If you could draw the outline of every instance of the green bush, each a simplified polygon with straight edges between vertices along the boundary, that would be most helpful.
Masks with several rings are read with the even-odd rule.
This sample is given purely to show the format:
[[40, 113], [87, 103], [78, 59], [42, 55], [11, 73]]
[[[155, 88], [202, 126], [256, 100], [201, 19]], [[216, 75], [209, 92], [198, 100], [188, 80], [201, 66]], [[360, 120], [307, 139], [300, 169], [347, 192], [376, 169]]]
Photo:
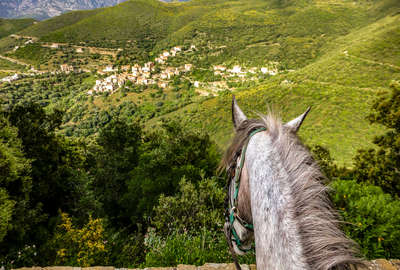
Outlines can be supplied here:
[[384, 95], [377, 99], [373, 106], [373, 111], [369, 116], [370, 123], [378, 123], [390, 129], [384, 134], [374, 138], [375, 149], [359, 150], [354, 159], [355, 166], [354, 173], [354, 178], [360, 182], [364, 182], [379, 186], [386, 192], [398, 197], [400, 193], [400, 173], [398, 169], [400, 165], [400, 81], [393, 81], [391, 84], [391, 91], [390, 95]]
[[[219, 263], [232, 262], [228, 247], [223, 232], [213, 232], [203, 228], [204, 229], [199, 229], [199, 233], [194, 235], [187, 233], [173, 233], [165, 238], [163, 238], [157, 235], [154, 230], [150, 229], [145, 238], [145, 244], [148, 249], [144, 266], [150, 266], [154, 267], [161, 266], [175, 266], [179, 264], [202, 265], [205, 263]], [[254, 263], [254, 253], [249, 253], [249, 254], [240, 258], [240, 263]]]
[[357, 242], [361, 247], [362, 254], [370, 259], [383, 257], [388, 258], [400, 258], [400, 201], [383, 192], [381, 188], [376, 186], [360, 184], [352, 180], [336, 180], [331, 185], [335, 192], [332, 196], [332, 200], [342, 215], [345, 222], [344, 229], [347, 235]]
[[216, 178], [204, 179], [200, 181], [197, 185], [190, 182], [183, 178], [179, 184], [179, 192], [172, 196], [167, 196], [161, 195], [159, 199], [159, 203], [154, 209], [153, 224], [160, 235], [167, 235], [173, 232], [195, 232], [200, 228], [206, 228], [210, 230], [217, 230], [223, 226], [224, 220], [223, 216], [224, 210], [224, 204], [225, 192]]

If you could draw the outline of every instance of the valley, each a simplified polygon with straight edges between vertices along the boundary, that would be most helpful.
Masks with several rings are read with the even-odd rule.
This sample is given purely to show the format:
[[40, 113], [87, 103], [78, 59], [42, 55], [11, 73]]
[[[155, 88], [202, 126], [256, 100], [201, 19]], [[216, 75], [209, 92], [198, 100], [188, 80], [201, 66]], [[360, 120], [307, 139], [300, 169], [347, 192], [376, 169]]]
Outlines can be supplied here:
[[339, 164], [351, 165], [351, 159], [357, 149], [371, 146], [372, 137], [382, 132], [381, 128], [369, 124], [366, 118], [377, 95], [388, 90], [391, 81], [400, 79], [400, 60], [398, 52], [400, 48], [399, 6], [396, 0], [378, 4], [364, 2], [356, 4], [343, 0], [330, 3], [315, 0], [311, 5], [301, 1], [280, 6], [275, 1], [263, 2], [258, 0], [232, 2], [220, 0], [205, 6], [204, 1], [196, 0], [185, 3], [163, 3], [156, 1], [131, 0], [114, 7], [98, 10], [71, 12], [27, 27], [0, 40], [0, 100], [3, 108], [30, 101], [38, 102], [50, 110], [59, 108], [65, 111], [62, 132], [68, 136], [91, 137], [114, 117], [122, 118], [128, 122], [139, 121], [147, 128], [154, 128], [167, 119], [177, 119], [188, 127], [207, 131], [223, 150], [232, 133], [229, 110], [231, 93], [237, 95], [239, 102], [252, 117], [257, 112], [265, 113], [268, 106], [273, 106], [286, 120], [298, 114], [311, 105], [312, 111], [301, 134], [306, 144], [326, 146]]

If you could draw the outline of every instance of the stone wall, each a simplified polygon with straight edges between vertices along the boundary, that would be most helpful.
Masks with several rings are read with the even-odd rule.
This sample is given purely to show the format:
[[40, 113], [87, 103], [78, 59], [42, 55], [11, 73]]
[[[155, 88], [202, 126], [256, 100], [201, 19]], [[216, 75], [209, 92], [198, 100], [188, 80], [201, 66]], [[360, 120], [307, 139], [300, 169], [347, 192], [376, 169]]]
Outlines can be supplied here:
[[[208, 263], [199, 267], [188, 265], [179, 265], [176, 267], [172, 267], [146, 268], [143, 270], [235, 270], [234, 264], [220, 264]], [[74, 267], [56, 266], [51, 267], [27, 267], [15, 269], [13, 270], [140, 270], [138, 269], [119, 268], [98, 266], [92, 267]], [[368, 267], [361, 270], [400, 270], [400, 260], [392, 260], [376, 259], [378, 260], [373, 260], [367, 263]], [[256, 265], [242, 265], [242, 270], [256, 270]]]

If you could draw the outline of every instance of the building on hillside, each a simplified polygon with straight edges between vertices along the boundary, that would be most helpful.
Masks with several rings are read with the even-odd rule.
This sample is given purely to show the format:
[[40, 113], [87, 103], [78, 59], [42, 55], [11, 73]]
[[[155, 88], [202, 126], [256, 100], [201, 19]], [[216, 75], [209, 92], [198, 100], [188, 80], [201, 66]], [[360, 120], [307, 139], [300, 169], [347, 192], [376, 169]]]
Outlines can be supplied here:
[[127, 78], [130, 82], [131, 81], [135, 83], [137, 78], [137, 76], [135, 76], [132, 74], [128, 74]]
[[164, 81], [159, 81], [158, 83], [158, 87], [162, 88], [166, 88], [168, 86], [168, 82]]
[[228, 71], [231, 73], [238, 74], [242, 72], [241, 67], [237, 65], [236, 65], [230, 70]]
[[103, 72], [112, 72], [116, 71], [113, 67], [112, 65], [110, 65], [106, 66], [103, 70]]
[[171, 51], [172, 52], [176, 54], [177, 52], [181, 52], [182, 50], [183, 49], [179, 46], [176, 46], [172, 48]]
[[1, 79], [2, 82], [6, 82], [11, 83], [11, 82], [19, 79], [20, 77], [16, 72], [14, 75], [5, 77]]
[[19, 46], [15, 46], [13, 50], [14, 51], [18, 50], [19, 48]]
[[196, 48], [196, 46], [192, 44], [190, 47], [190, 50], [195, 50]]
[[194, 87], [198, 88], [200, 85], [199, 81], [195, 81], [194, 83]]
[[262, 73], [264, 74], [268, 74], [272, 76], [276, 75], [278, 73], [277, 69], [270, 69], [266, 67], [262, 67], [261, 70]]
[[226, 67], [221, 65], [215, 65], [217, 66], [213, 66], [214, 71], [220, 71], [224, 72], [226, 69]]
[[24, 43], [26, 45], [34, 43], [33, 42], [33, 40], [29, 39], [31, 40], [29, 40]]
[[59, 48], [59, 44], [55, 43], [51, 44], [50, 48], [54, 49], [58, 49]]
[[169, 79], [168, 73], [167, 72], [163, 72], [160, 74], [160, 78], [163, 79]]
[[122, 65], [121, 68], [122, 71], [126, 71], [125, 72], [130, 70], [131, 68], [131, 66], [129, 65]]
[[142, 69], [142, 72], [145, 73], [149, 73], [151, 70], [151, 68], [146, 66], [145, 65]]
[[169, 57], [170, 55], [171, 54], [167, 51], [164, 51], [162, 55], [165, 57]]
[[63, 65], [60, 65], [61, 72], [67, 73], [74, 72], [74, 67], [70, 65], [66, 64], [61, 64]]
[[156, 58], [155, 61], [156, 62], [160, 64], [164, 64], [166, 62], [160, 57], [158, 58]]
[[144, 66], [150, 69], [151, 72], [153, 70], [155, 65], [154, 66], [154, 62], [150, 62], [152, 61], [145, 63], [145, 65]]
[[83, 53], [83, 48], [79, 47], [77, 48], [76, 49], [76, 53]]
[[191, 64], [185, 64], [184, 69], [186, 71], [190, 71], [192, 69], [193, 65]]

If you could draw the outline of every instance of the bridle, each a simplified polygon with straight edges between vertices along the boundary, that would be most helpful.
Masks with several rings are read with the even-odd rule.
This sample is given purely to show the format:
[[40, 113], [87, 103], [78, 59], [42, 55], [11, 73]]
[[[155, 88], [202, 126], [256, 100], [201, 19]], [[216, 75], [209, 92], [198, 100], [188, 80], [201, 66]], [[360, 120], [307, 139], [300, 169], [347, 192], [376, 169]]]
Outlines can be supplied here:
[[[253, 228], [253, 224], [246, 222], [243, 218], [239, 216], [237, 209], [238, 197], [240, 185], [240, 179], [245, 160], [245, 156], [248, 144], [252, 136], [259, 132], [267, 130], [263, 127], [254, 130], [250, 133], [245, 144], [244, 144], [243, 148], [237, 151], [234, 158], [235, 162], [228, 168], [228, 177], [226, 186], [227, 194], [225, 201], [226, 208], [225, 213], [224, 233], [237, 270], [241, 270], [236, 254], [236, 253], [243, 254], [251, 250], [252, 250], [252, 241], [254, 233]], [[237, 165], [239, 159], [239, 167]]]

